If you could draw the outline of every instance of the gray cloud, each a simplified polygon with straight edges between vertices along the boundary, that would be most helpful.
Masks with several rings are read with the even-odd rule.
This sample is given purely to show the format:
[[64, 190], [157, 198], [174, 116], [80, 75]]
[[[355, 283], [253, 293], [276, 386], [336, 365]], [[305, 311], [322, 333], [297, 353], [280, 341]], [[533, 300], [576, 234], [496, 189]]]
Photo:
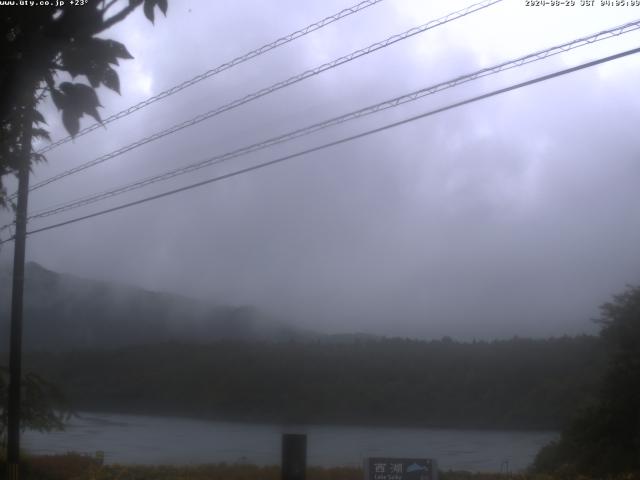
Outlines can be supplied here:
[[[52, 269], [226, 302], [254, 304], [299, 325], [326, 331], [364, 331], [394, 335], [471, 338], [562, 335], [596, 331], [589, 319], [597, 314], [597, 306], [629, 283], [638, 283], [640, 233], [637, 185], [640, 149], [634, 129], [640, 117], [635, 89], [640, 76], [636, 57], [610, 67], [584, 72], [449, 112], [371, 137], [163, 200], [29, 238], [28, 257]], [[528, 37], [505, 37], [504, 50], [495, 50], [495, 39], [510, 33], [514, 25], [486, 24], [495, 11], [487, 11], [304, 82], [152, 144], [31, 195], [34, 210], [184, 164], [455, 76], [530, 50], [535, 42]], [[112, 33], [129, 45], [137, 59], [122, 67], [123, 98], [101, 91], [106, 115], [144, 98], [150, 80], [152, 94], [245, 51], [345, 6], [340, 2], [251, 2], [236, 7], [193, 0], [177, 4], [152, 28], [140, 15]], [[388, 2], [215, 78], [50, 153], [48, 164], [37, 168], [34, 177], [39, 180], [300, 71], [437, 16], [413, 17], [419, 3]], [[582, 52], [472, 83], [395, 110], [122, 197], [57, 219], [63, 219], [255, 163], [396, 120], [584, 60]], [[622, 22], [588, 18], [580, 31], [586, 33]], [[593, 57], [631, 45], [622, 39], [591, 51]], [[544, 43], [550, 45], [568, 39], [553, 29]], [[47, 112], [58, 138], [62, 133], [53, 110]], [[510, 21], [525, 23], [526, 11]]]

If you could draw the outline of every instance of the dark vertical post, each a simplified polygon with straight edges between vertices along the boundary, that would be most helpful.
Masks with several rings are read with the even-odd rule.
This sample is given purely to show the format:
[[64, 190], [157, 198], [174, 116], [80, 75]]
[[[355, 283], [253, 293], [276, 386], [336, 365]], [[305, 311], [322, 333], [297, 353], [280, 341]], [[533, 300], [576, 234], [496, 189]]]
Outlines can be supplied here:
[[30, 103], [25, 109], [22, 139], [22, 148], [18, 174], [18, 189], [14, 249], [11, 318], [9, 373], [7, 459], [9, 471], [9, 480], [18, 480], [19, 474], [20, 450], [20, 416], [21, 394], [21, 363], [24, 279], [26, 240], [27, 208], [28, 198], [32, 132], [32, 107]]
[[282, 439], [282, 480], [305, 480], [306, 472], [306, 461], [307, 439], [305, 434], [283, 434]]

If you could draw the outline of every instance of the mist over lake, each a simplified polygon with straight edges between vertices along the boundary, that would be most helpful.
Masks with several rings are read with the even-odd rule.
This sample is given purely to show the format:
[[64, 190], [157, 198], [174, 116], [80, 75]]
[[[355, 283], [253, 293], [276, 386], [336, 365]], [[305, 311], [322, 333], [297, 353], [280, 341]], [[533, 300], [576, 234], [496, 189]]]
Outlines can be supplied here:
[[291, 426], [221, 422], [213, 422], [173, 417], [158, 417], [114, 414], [83, 413], [73, 419], [67, 431], [48, 434], [26, 433], [24, 446], [31, 452], [41, 454], [64, 453], [68, 451], [84, 452], [93, 455], [97, 451], [104, 451], [106, 463], [145, 464], [199, 464], [225, 462], [264, 465], [278, 465], [280, 461], [280, 441], [282, 433], [297, 432], [306, 433], [308, 437], [308, 464], [318, 466], [362, 466], [363, 458], [369, 456], [408, 456], [437, 458], [441, 469], [480, 471], [500, 471], [501, 467], [516, 471], [527, 467], [540, 447], [557, 437], [555, 432], [530, 432], [358, 427], [320, 426]]

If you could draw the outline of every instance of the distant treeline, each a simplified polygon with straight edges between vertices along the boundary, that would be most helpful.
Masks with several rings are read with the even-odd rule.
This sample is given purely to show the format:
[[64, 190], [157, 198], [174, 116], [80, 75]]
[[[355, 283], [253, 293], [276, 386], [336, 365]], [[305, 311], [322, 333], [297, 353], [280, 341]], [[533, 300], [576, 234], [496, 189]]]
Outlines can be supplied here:
[[459, 428], [558, 429], [595, 393], [606, 362], [605, 353], [597, 337], [582, 336], [546, 340], [514, 339], [506, 341], [459, 343], [446, 339], [431, 342], [400, 339], [387, 339], [345, 342], [268, 343], [222, 342], [207, 345], [163, 344], [129, 347], [120, 349], [26, 354], [25, 366], [55, 383], [65, 392], [75, 409], [146, 414], [171, 414], [246, 421], [425, 426]]

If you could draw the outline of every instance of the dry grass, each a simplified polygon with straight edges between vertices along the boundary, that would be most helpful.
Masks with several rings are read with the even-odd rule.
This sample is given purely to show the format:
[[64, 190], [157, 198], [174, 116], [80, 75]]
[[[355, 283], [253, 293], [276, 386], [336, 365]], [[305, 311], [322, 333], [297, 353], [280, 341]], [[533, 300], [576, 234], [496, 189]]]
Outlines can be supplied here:
[[[95, 458], [78, 454], [70, 453], [65, 455], [45, 456], [31, 456], [26, 459], [22, 479], [27, 480], [280, 480], [280, 468], [276, 466], [264, 467], [245, 465], [222, 464], [189, 466], [129, 466], [115, 465], [101, 466]], [[440, 476], [440, 480], [592, 480], [585, 477], [571, 479], [541, 475], [453, 472], [443, 472]], [[343, 467], [326, 468], [312, 467], [307, 470], [307, 480], [362, 480], [363, 474], [361, 468]], [[628, 475], [606, 480], [640, 480], [640, 475]], [[3, 470], [0, 479], [5, 479]]]

